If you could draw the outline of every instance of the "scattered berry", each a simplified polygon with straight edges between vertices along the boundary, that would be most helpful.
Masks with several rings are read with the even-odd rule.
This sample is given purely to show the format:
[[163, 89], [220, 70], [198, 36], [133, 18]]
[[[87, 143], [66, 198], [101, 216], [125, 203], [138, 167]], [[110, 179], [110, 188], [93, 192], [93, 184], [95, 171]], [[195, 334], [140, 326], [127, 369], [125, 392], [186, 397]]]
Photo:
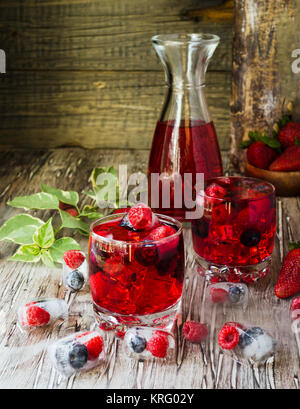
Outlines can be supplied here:
[[295, 248], [289, 252], [286, 257], [282, 265], [278, 279], [275, 288], [275, 295], [280, 298], [287, 298], [300, 292], [300, 248]]
[[145, 338], [139, 335], [134, 335], [130, 340], [130, 346], [135, 353], [141, 353], [146, 349], [147, 343], [147, 342]]
[[182, 333], [185, 339], [193, 343], [198, 343], [202, 341], [207, 338], [208, 334], [207, 326], [203, 324], [198, 322], [190, 321], [186, 321], [188, 322], [185, 322], [182, 329]]
[[150, 228], [152, 225], [152, 211], [150, 207], [142, 203], [138, 203], [138, 204], [131, 208], [128, 213], [128, 219], [134, 229], [139, 230]]
[[300, 318], [300, 297], [298, 296], [293, 299], [290, 306], [290, 311], [292, 320], [296, 320], [296, 319]]
[[69, 250], [65, 252], [63, 257], [64, 261], [68, 267], [72, 269], [76, 269], [79, 268], [84, 261], [85, 260], [85, 256], [83, 255], [81, 251], [77, 250]]
[[210, 290], [210, 297], [212, 302], [218, 304], [226, 302], [228, 298], [228, 292], [225, 290], [221, 288], [212, 287]]
[[274, 161], [277, 156], [277, 152], [273, 149], [266, 145], [262, 142], [255, 142], [251, 144], [247, 150], [247, 157], [248, 163], [249, 163], [254, 166], [261, 169], [268, 169], [269, 165]]
[[169, 342], [168, 337], [160, 335], [161, 334], [155, 334], [155, 335], [151, 337], [147, 344], [147, 349], [153, 356], [158, 358], [162, 358], [166, 357], [169, 345]]
[[237, 303], [241, 301], [244, 295], [244, 289], [238, 286], [234, 285], [233, 285], [229, 288], [228, 293], [228, 297], [230, 302], [233, 303]]
[[150, 243], [148, 244], [143, 244], [142, 246], [138, 246], [135, 250], [134, 252], [134, 256], [135, 260], [139, 262], [141, 265], [145, 266], [149, 266], [155, 264], [157, 260], [158, 256], [158, 252], [156, 244]]
[[24, 307], [28, 309], [26, 309], [26, 316], [28, 325], [35, 327], [43, 326], [48, 324], [51, 318], [49, 312], [44, 309], [35, 305], [28, 304]]
[[69, 362], [73, 369], [79, 369], [81, 368], [85, 365], [88, 360], [88, 350], [86, 346], [82, 344], [78, 343], [77, 343], [72, 346], [72, 348], [69, 353]]
[[222, 349], [232, 349], [236, 347], [238, 345], [239, 341], [239, 333], [235, 326], [225, 325], [221, 330], [218, 337], [219, 345], [220, 345]]
[[88, 360], [96, 360], [102, 352], [104, 344], [103, 339], [100, 335], [94, 336], [92, 336], [92, 338], [88, 339], [91, 336], [91, 332], [87, 332], [77, 336], [76, 339], [78, 339], [86, 337], [88, 340], [86, 342], [83, 338], [83, 345], [85, 345], [88, 351]]
[[260, 231], [253, 229], [246, 229], [248, 230], [244, 230], [240, 237], [240, 241], [244, 246], [248, 247], [257, 246], [259, 243], [261, 239], [261, 235]]
[[217, 198], [221, 198], [225, 197], [227, 193], [226, 189], [216, 183], [211, 183], [205, 190], [205, 194], [209, 197]]
[[274, 171], [300, 171], [300, 146], [296, 145], [287, 148], [277, 159], [273, 161], [269, 167], [269, 170]]
[[295, 145], [295, 141], [300, 139], [300, 123], [294, 122], [295, 121], [290, 121], [283, 127], [279, 130], [277, 137], [282, 147], [286, 148]]
[[74, 291], [78, 291], [83, 287], [85, 280], [83, 275], [80, 271], [76, 270], [73, 270], [67, 275], [66, 280], [66, 284], [70, 289]]

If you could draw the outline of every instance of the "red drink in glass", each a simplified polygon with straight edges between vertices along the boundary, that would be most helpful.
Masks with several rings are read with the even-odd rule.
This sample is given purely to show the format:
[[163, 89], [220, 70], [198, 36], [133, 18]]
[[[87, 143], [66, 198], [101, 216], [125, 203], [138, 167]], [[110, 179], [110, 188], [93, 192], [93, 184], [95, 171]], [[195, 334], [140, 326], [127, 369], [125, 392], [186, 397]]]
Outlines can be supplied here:
[[92, 225], [89, 246], [89, 278], [95, 313], [99, 323], [109, 329], [115, 329], [124, 330], [123, 326], [138, 325], [156, 326], [167, 329], [172, 324], [181, 298], [184, 275], [184, 251], [182, 231], [180, 223], [166, 216], [158, 215], [158, 223], [155, 227], [164, 226], [169, 226], [173, 228], [174, 234], [157, 240], [148, 240], [149, 230], [134, 231], [127, 228], [122, 225], [124, 214], [114, 214], [103, 218]]
[[[191, 211], [191, 209], [186, 209], [184, 205], [184, 173], [192, 173], [192, 187], [196, 182], [196, 173], [203, 173], [206, 179], [223, 175], [221, 158], [215, 128], [213, 122], [206, 123], [200, 120], [181, 121], [180, 126], [175, 126], [175, 121], [170, 121], [158, 122], [156, 128], [152, 144], [148, 168], [149, 180], [152, 173], [166, 174], [170, 176], [170, 208], [163, 209], [162, 198], [162, 184], [160, 179], [159, 186], [159, 205], [156, 209], [160, 212], [176, 218], [180, 220], [185, 220], [185, 211]], [[181, 188], [183, 205], [180, 209], [175, 207], [174, 198], [174, 180], [171, 176], [176, 172], [182, 176], [182, 183]], [[174, 148], [176, 148], [176, 152], [174, 154]]]
[[203, 218], [192, 221], [192, 233], [194, 249], [196, 253], [200, 272], [214, 278], [214, 280], [240, 281], [253, 282], [264, 276], [268, 273], [275, 239], [276, 227], [276, 210], [275, 191], [273, 185], [257, 179], [240, 177], [222, 177], [207, 180], [205, 191], [200, 192], [198, 199], [203, 205], [204, 209]]

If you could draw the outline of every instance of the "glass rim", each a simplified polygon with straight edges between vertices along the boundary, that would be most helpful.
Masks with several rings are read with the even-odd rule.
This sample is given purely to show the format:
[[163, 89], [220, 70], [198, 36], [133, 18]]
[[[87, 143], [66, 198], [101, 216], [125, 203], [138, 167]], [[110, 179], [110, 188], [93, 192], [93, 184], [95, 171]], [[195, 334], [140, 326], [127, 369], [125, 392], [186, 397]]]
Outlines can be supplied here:
[[246, 176], [217, 176], [219, 177], [209, 178], [204, 182], [214, 181], [226, 178], [235, 179], [245, 179], [255, 181], [259, 183], [263, 183], [271, 188], [270, 192], [265, 194], [261, 197], [249, 198], [220, 198], [212, 196], [206, 194], [204, 189], [199, 192], [200, 197], [211, 199], [215, 201], [225, 202], [246, 201], [255, 201], [263, 199], [272, 195], [275, 193], [275, 188], [273, 184], [269, 182], [262, 179], [255, 178]]
[[159, 34], [152, 37], [152, 42], [156, 44], [184, 45], [185, 44], [202, 44], [200, 43], [209, 44], [214, 44], [219, 42], [220, 38], [218, 35], [209, 33], [174, 33], [172, 34]]
[[127, 211], [122, 213], [114, 213], [102, 217], [93, 222], [90, 226], [90, 235], [97, 240], [103, 241], [110, 244], [118, 245], [122, 245], [141, 246], [147, 244], [157, 244], [168, 241], [178, 236], [182, 233], [183, 229], [182, 224], [177, 220], [169, 216], [156, 213], [152, 213], [160, 219], [158, 220], [164, 219], [176, 225], [179, 229], [174, 234], [167, 236], [157, 240], [149, 240], [145, 241], [145, 239], [140, 241], [129, 241], [123, 240], [109, 239], [105, 237], [99, 235], [94, 232], [94, 227], [102, 224], [106, 221], [110, 219], [121, 217], [129, 213]]

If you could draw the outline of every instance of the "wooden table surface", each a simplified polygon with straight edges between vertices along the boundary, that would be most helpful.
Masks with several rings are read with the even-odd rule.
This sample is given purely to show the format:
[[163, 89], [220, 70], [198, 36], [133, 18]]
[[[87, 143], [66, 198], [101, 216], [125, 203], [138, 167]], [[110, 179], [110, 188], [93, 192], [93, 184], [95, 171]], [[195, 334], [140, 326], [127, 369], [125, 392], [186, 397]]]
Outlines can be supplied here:
[[[182, 313], [179, 317], [176, 334], [177, 342], [175, 359], [164, 362], [151, 361], [145, 362], [128, 359], [122, 352], [122, 341], [115, 340], [109, 348], [106, 362], [92, 371], [65, 379], [54, 370], [44, 349], [31, 358], [32, 344], [49, 343], [68, 332], [88, 328], [91, 322], [91, 300], [88, 290], [71, 296], [60, 285], [61, 271], [34, 264], [6, 261], [16, 248], [12, 243], [1, 242], [0, 283], [0, 387], [5, 388], [200, 388], [299, 388], [299, 352], [295, 336], [291, 331], [288, 316], [289, 300], [279, 300], [272, 294], [281, 262], [287, 251], [288, 239], [300, 240], [299, 211], [300, 203], [299, 198], [278, 198], [278, 227], [271, 274], [258, 284], [250, 287], [250, 303], [247, 311], [209, 309], [203, 298], [206, 283], [196, 274], [191, 252], [192, 248], [189, 227], [185, 228], [185, 240], [187, 255], [186, 276], [182, 307]], [[146, 170], [148, 151], [112, 151], [96, 150], [90, 151], [78, 148], [67, 148], [47, 151], [9, 151], [0, 153], [0, 224], [22, 210], [6, 206], [6, 202], [14, 196], [34, 193], [40, 191], [40, 182], [67, 190], [73, 189], [81, 192], [89, 187], [88, 178], [93, 167], [128, 163], [129, 171]], [[261, 367], [241, 365], [234, 361], [220, 350], [216, 342], [218, 329], [227, 320], [238, 320], [259, 325], [271, 331], [278, 341], [278, 352]], [[19, 306], [33, 299], [44, 297], [64, 297], [69, 303], [71, 315], [68, 325], [40, 330], [28, 335], [21, 334], [16, 324], [16, 312]], [[209, 339], [201, 345], [186, 343], [180, 335], [182, 324], [187, 319], [200, 320], [209, 324]], [[51, 211], [34, 213], [47, 221]], [[87, 239], [77, 237], [83, 249], [87, 250]]]

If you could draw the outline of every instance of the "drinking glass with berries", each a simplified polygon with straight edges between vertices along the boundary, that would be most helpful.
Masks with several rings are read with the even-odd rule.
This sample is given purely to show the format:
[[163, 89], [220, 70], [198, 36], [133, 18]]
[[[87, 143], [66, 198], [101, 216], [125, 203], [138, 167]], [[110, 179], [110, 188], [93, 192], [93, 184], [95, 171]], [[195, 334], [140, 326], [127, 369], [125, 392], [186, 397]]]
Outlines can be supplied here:
[[276, 228], [276, 213], [275, 190], [273, 185], [258, 179], [241, 177], [218, 177], [206, 181], [205, 188], [199, 192], [198, 198], [204, 209], [202, 218], [192, 221], [192, 230], [193, 244], [199, 266], [198, 269], [201, 274], [206, 276], [214, 282], [220, 281], [245, 282], [250, 283], [254, 282], [268, 274], [274, 244]]
[[139, 203], [123, 213], [117, 212], [95, 222], [91, 227], [89, 246], [89, 282], [97, 321], [102, 329], [122, 332], [129, 327], [138, 326], [145, 326], [156, 327], [170, 330], [173, 325], [181, 299], [184, 276], [184, 249], [182, 227], [178, 221], [167, 216], [154, 214], [150, 208], [143, 203]]

